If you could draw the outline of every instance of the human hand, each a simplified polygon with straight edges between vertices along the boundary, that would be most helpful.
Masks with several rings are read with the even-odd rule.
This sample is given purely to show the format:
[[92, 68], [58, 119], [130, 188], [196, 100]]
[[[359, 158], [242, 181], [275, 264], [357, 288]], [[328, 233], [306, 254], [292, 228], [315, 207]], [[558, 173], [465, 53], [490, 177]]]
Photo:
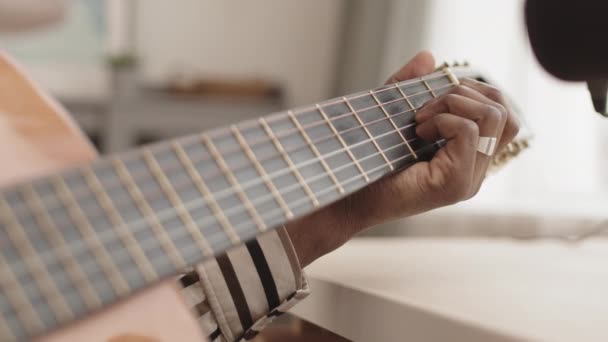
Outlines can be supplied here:
[[[420, 162], [402, 172], [386, 178], [362, 191], [348, 200], [355, 211], [365, 213], [362, 219], [366, 227], [392, 219], [416, 214], [471, 198], [479, 191], [492, 158], [477, 151], [479, 137], [497, 137], [497, 152], [512, 141], [519, 129], [519, 124], [499, 90], [487, 84], [470, 79], [463, 79], [460, 84], [444, 95], [427, 103], [416, 115], [417, 126], [416, 133], [428, 142], [446, 138], [447, 144], [428, 162]], [[393, 76], [388, 82], [397, 82], [422, 76], [433, 71], [435, 63], [431, 53], [421, 52]]]
[[[492, 157], [477, 151], [479, 137], [497, 137], [497, 152], [506, 146], [517, 135], [519, 124], [500, 92], [492, 86], [470, 79], [462, 79], [460, 85], [453, 88], [450, 92], [428, 102], [416, 115], [417, 126], [416, 133], [427, 141], [447, 140], [445, 144], [430, 161], [417, 163], [405, 170], [382, 179], [377, 182], [318, 212], [288, 225], [288, 230], [302, 263], [306, 264], [341, 245], [361, 230], [389, 220], [413, 215], [469, 199], [479, 191]], [[435, 70], [434, 58], [427, 52], [421, 52], [390, 78], [388, 84], [422, 76]]]

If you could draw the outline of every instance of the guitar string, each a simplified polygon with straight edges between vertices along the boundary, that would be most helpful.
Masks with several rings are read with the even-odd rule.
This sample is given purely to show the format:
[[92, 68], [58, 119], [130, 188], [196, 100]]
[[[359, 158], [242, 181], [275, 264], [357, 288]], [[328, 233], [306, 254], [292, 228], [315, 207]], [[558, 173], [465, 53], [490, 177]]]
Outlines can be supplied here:
[[[397, 99], [359, 110], [354, 112], [350, 111], [334, 117], [329, 120], [332, 122], [373, 109], [382, 107], [385, 105], [401, 101], [406, 101], [406, 98], [402, 97]], [[363, 126], [357, 126], [338, 132], [342, 134], [380, 122], [391, 119], [388, 117], [384, 117], [367, 123]], [[427, 94], [438, 91], [454, 86], [451, 82], [448, 85], [418, 93], [409, 95], [408, 98]], [[298, 128], [278, 133], [275, 137], [282, 138], [296, 133], [300, 133]], [[320, 120], [301, 128], [304, 130], [327, 124], [329, 123], [324, 120]], [[251, 148], [261, 144], [270, 142], [273, 140], [264, 138], [247, 144]], [[122, 185], [117, 178], [114, 182], [104, 182], [104, 189], [109, 190], [113, 189], [112, 185], [117, 186]], [[235, 147], [229, 151], [223, 151], [224, 157], [229, 157], [231, 152], [242, 152], [242, 148]], [[335, 133], [314, 141], [315, 144], [323, 141], [329, 139], [336, 137]], [[209, 160], [213, 160], [209, 155], [202, 158], [191, 161], [194, 163], [198, 163]], [[286, 151], [286, 152], [293, 152], [308, 147], [308, 145], [304, 144]], [[197, 139], [197, 144], [200, 144], [200, 135], [195, 136], [182, 139]], [[163, 170], [169, 172], [179, 167], [179, 164], [174, 164], [173, 167]], [[158, 144], [158, 147], [167, 148], [168, 145], [166, 141]], [[121, 157], [123, 161], [127, 161], [124, 154], [117, 156], [112, 156], [111, 158]], [[136, 179], [142, 172], [130, 174]], [[416, 110], [417, 108], [413, 108], [409, 111], [395, 114], [394, 116]], [[76, 200], [81, 199], [77, 196], [81, 194], [75, 192], [74, 195]], [[261, 159], [258, 161], [264, 161], [268, 159], [274, 158], [274, 155], [269, 158]], [[102, 162], [97, 162], [93, 165], [99, 167]], [[139, 149], [131, 152], [136, 153], [142, 151]], [[86, 192], [86, 187], [78, 192]], [[394, 88], [398, 85], [393, 85], [388, 90]], [[188, 148], [187, 146], [179, 145], [183, 148]], [[148, 149], [154, 148], [154, 146], [149, 146]], [[208, 175], [200, 175], [203, 177], [208, 177]], [[178, 140], [174, 140], [182, 145]]]
[[[140, 245], [143, 249], [147, 248], [146, 246], [147, 242], [155, 242], [156, 240], [151, 236], [150, 236], [144, 240]], [[45, 260], [52, 259], [51, 257], [53, 257], [52, 252], [54, 251], [47, 251], [47, 252], [40, 255], [44, 261]], [[55, 262], [51, 263], [45, 262], [46, 267], [47, 266], [53, 266], [59, 264], [61, 264], [60, 260], [55, 260]], [[395, 162], [408, 157], [412, 155], [411, 154], [407, 154], [403, 156], [394, 160], [394, 162]], [[398, 144], [386, 149], [385, 151], [387, 151], [396, 147], [405, 145], [405, 142], [403, 143]], [[388, 165], [383, 165], [369, 171], [373, 173], [375, 169], [388, 167]], [[352, 178], [345, 181], [344, 184], [346, 184], [353, 180], [351, 179], [353, 178], [357, 178], [362, 175], [357, 175], [359, 176], [352, 177]], [[348, 165], [343, 165], [341, 168], [352, 166], [353, 165], [352, 163]], [[307, 201], [310, 199], [306, 198], [302, 199], [297, 201]], [[124, 257], [125, 253], [128, 256], [127, 252], [124, 250], [121, 251]], [[84, 264], [85, 265], [89, 264], [88, 263], [88, 262], [92, 262], [94, 260], [91, 260]], [[280, 211], [282, 210], [278, 208], [274, 210], [276, 211]], [[23, 275], [20, 273], [16, 273], [17, 276]], [[182, 231], [182, 233], [187, 235], [188, 233]], [[332, 187], [337, 188], [337, 185], [333, 185]], [[225, 235], [222, 233], [218, 233], [220, 234], [215, 234], [218, 235]], [[173, 236], [173, 238], [177, 238], [177, 236]], [[381, 152], [377, 152], [376, 155], [377, 155]], [[315, 177], [312, 178], [319, 178], [319, 176]], [[202, 224], [199, 222], [197, 222], [197, 224]], [[413, 141], [417, 139], [415, 139], [410, 140]], [[367, 156], [370, 158], [373, 156]], [[76, 250], [77, 253], [80, 250]], [[21, 270], [21, 272], [26, 272], [22, 270]], [[180, 236], [182, 235], [181, 233]], [[86, 249], [81, 249], [84, 250]], [[24, 260], [26, 259], [21, 259]]]
[[[108, 227], [109, 229], [98, 233], [96, 237], [98, 240], [105, 244], [110, 241], [118, 241], [120, 237], [118, 232], [122, 230], [127, 230], [134, 233], [146, 228], [148, 217], [144, 215], [140, 218], [126, 222], [121, 225]], [[163, 209], [154, 214], [161, 222], [170, 218], [174, 218], [178, 217], [179, 209], [194, 211], [208, 206], [205, 198], [202, 196], [199, 198], [183, 203], [179, 206]], [[88, 243], [96, 241], [89, 241], [93, 237], [83, 237], [80, 240], [64, 244], [61, 248], [68, 248], [73, 255], [75, 256], [84, 251], [88, 250]], [[54, 263], [44, 262], [48, 266], [56, 265], [61, 262], [54, 257], [56, 248], [51, 248], [36, 255], [43, 260], [56, 259]], [[405, 146], [407, 142], [402, 142], [360, 159], [364, 161], [401, 146]], [[228, 216], [232, 216], [244, 210], [243, 205], [238, 205], [227, 209], [223, 212]], [[253, 203], [257, 205], [275, 200], [273, 194], [266, 194]], [[300, 184], [295, 184], [280, 190], [285, 194], [300, 188]], [[196, 223], [201, 227], [210, 223], [214, 223], [215, 218], [206, 218]], [[328, 176], [324, 173], [305, 180], [311, 183]], [[340, 166], [335, 170], [338, 172], [354, 165], [354, 161]], [[393, 160], [393, 163], [412, 156], [412, 152]], [[20, 259], [12, 262], [24, 264], [27, 259]], [[225, 236], [225, 232], [214, 234], [217, 236]], [[207, 235], [206, 240], [213, 240], [212, 235]], [[409, 143], [418, 140], [418, 137], [407, 141]], [[387, 163], [381, 167], [389, 167]], [[306, 200], [310, 201], [310, 197], [305, 197]], [[337, 185], [332, 185], [332, 187], [337, 187]]]
[[[415, 84], [424, 84], [424, 81], [430, 81], [442, 78], [448, 76], [447, 72], [443, 70], [438, 72], [419, 78], [389, 85], [357, 95], [347, 96], [347, 100], [353, 100], [362, 97], [381, 94], [387, 91]], [[435, 91], [456, 85], [450, 81], [448, 85], [431, 89], [421, 92], [400, 97], [396, 99], [361, 109], [355, 112], [349, 111], [334, 117], [330, 118], [330, 123], [339, 120], [351, 115], [354, 115], [400, 101], [408, 101], [410, 98], [431, 93]], [[171, 141], [177, 142], [183, 148], [188, 148], [187, 143], [191, 143], [200, 144], [200, 134], [194, 135], [153, 143], [145, 147], [152, 152], [160, 152], [154, 150], [166, 149]], [[135, 149], [115, 155], [100, 157], [94, 164], [97, 168], [107, 163], [111, 163], [114, 158], [119, 157], [124, 161], [128, 161], [131, 157], [139, 157], [139, 153], [142, 149]], [[231, 135], [230, 126], [211, 130], [205, 134], [213, 138], [222, 138], [216, 135], [224, 133], [227, 136]], [[317, 107], [311, 106], [296, 109], [291, 111], [294, 117], [309, 112]], [[263, 117], [267, 121], [277, 120], [285, 117], [287, 111], [276, 113]], [[276, 138], [283, 138], [299, 132], [299, 129], [295, 128], [290, 130], [276, 133]], [[263, 138], [248, 142], [249, 147], [254, 147], [261, 144], [271, 142], [273, 139]], [[319, 120], [301, 127], [304, 129], [314, 128], [329, 123], [325, 120]], [[244, 126], [249, 125], [254, 126], [259, 124], [258, 120], [248, 120], [238, 125]], [[322, 108], [328, 106], [347, 102], [342, 99], [340, 100], [323, 104]], [[238, 146], [222, 152], [227, 156], [232, 152], [237, 152], [241, 151]], [[200, 162], [208, 160], [212, 160], [211, 156], [206, 156], [196, 161]], [[246, 128], [253, 128], [251, 127], [240, 127], [239, 130]], [[120, 182], [115, 182], [119, 185]]]
[[[337, 132], [341, 135], [361, 129], [366, 128], [378, 123], [386, 121], [390, 121], [399, 116], [414, 112], [422, 107], [420, 106], [408, 110], [393, 114], [386, 115], [378, 119], [367, 122], [363, 125], [359, 125]], [[46, 196], [41, 196], [47, 210], [51, 210], [64, 205], [54, 196]], [[90, 190], [90, 188], [86, 187], [70, 188], [76, 201], [88, 198]], [[144, 182], [150, 180], [154, 180], [154, 176], [147, 170], [145, 171], [131, 172], [131, 176], [139, 182]], [[120, 179], [116, 178], [111, 182], [101, 180], [106, 192], [113, 190], [121, 185]], [[207, 181], [211, 181], [217, 177], [225, 176], [220, 170], [213, 173], [200, 175]], [[303, 149], [310, 148], [310, 144], [302, 144], [283, 150], [289, 154]], [[178, 162], [167, 166], [163, 171], [167, 176], [171, 171], [179, 170], [183, 166]], [[16, 214], [27, 214], [30, 210], [24, 205], [19, 205], [12, 208]], [[311, 142], [313, 145], [336, 137], [336, 133], [332, 133]], [[230, 170], [236, 172], [243, 170], [250, 166], [250, 162], [243, 162]], [[273, 159], [282, 157], [280, 154], [273, 154], [257, 159], [260, 163]], [[205, 158], [199, 159], [191, 159], [190, 162], [194, 164], [213, 159]], [[433, 89], [436, 92], [454, 86], [454, 84], [444, 86]], [[361, 112], [354, 112], [343, 113], [343, 116], [356, 115]], [[423, 95], [431, 93], [430, 90], [409, 96]], [[405, 129], [414, 125], [411, 124], [398, 129]], [[405, 100], [402, 98], [390, 102], [403, 101]], [[143, 173], [149, 176], [145, 178], [142, 178]], [[226, 154], [224, 158], [228, 158], [231, 154]], [[294, 131], [299, 134], [299, 128]], [[91, 170], [94, 173], [95, 164]], [[242, 147], [238, 152], [243, 153]], [[373, 138], [376, 139], [383, 136], [377, 136]], [[291, 170], [284, 170], [284, 174]], [[320, 122], [327, 124], [323, 119]], [[366, 143], [373, 140], [367, 139]], [[341, 152], [345, 149], [334, 151]], [[176, 187], [175, 190], [181, 190]], [[305, 166], [310, 163], [305, 163]], [[150, 196], [150, 193], [145, 194]]]
[[[259, 182], [255, 179], [242, 185], [245, 190], [264, 183], [268, 177], [270, 181], [278, 175], [285, 173], [285, 168], [267, 176], [262, 176], [263, 181]], [[146, 227], [145, 216], [125, 223], [124, 225], [129, 227], [132, 234]], [[418, 139], [416, 138], [402, 142], [396, 145], [393, 145], [360, 159], [362, 162], [398, 147], [406, 145]], [[208, 204], [208, 199], [204, 196], [200, 196], [199, 198], [183, 203], [185, 207], [189, 209], [192, 205], [198, 205], [202, 203], [202, 205], [191, 209], [205, 208]], [[267, 202], [266, 199], [275, 201], [274, 194], [266, 194], [252, 203], [254, 205]], [[285, 194], [298, 189], [301, 187], [299, 183], [295, 183], [289, 187], [280, 189], [279, 193]], [[216, 193], [221, 196], [216, 197], [221, 199], [234, 194], [233, 188], [228, 188]], [[238, 212], [246, 210], [241, 206], [235, 206], [225, 210], [223, 213], [233, 215], [232, 211]], [[98, 232], [97, 237], [104, 243], [105, 236], [114, 232], [111, 230]], [[302, 167], [303, 165], [318, 162], [317, 157], [296, 165], [296, 167]], [[309, 182], [328, 176], [325, 172], [304, 181]], [[321, 159], [343, 152], [345, 149], [339, 149], [322, 156]], [[333, 170], [337, 172], [351, 166], [355, 163], [349, 162]], [[172, 211], [172, 206], [158, 211], [157, 217], [161, 218], [165, 211]], [[361, 141], [351, 146], [356, 146], [370, 141], [370, 138], [366, 141]], [[380, 137], [395, 133], [396, 130], [384, 133]], [[87, 242], [87, 238], [83, 236], [84, 242]], [[410, 156], [414, 154], [409, 153], [405, 156]], [[112, 227], [108, 228], [120, 228], [120, 226]], [[57, 224], [60, 222], [54, 222]]]
[[[376, 168], [368, 172], [373, 173], [377, 172], [377, 171], [385, 168], [389, 166], [387, 165], [383, 165], [381, 166]], [[345, 181], [343, 184], [346, 184], [363, 176], [359, 174], [359, 175], [355, 176], [350, 179]], [[397, 159], [392, 161], [393, 163], [410, 156], [411, 155], [407, 154]], [[309, 199], [308, 198], [304, 198], [300, 200], [295, 202], [296, 203], [302, 201], [309, 201]], [[336, 185], [332, 185], [330, 189], [336, 187]], [[273, 211], [280, 211], [277, 209]], [[377, 107], [379, 107], [383, 104], [381, 104]], [[320, 191], [323, 192], [328, 191], [326, 190], [324, 191]], [[251, 223], [249, 222], [245, 222], [249, 224]], [[422, 150], [423, 149], [419, 149], [418, 151]], [[374, 154], [377, 155], [378, 153]]]
[[[419, 108], [419, 107], [413, 109], [393, 114], [387, 117], [367, 122], [363, 125], [356, 126], [339, 132], [339, 134], [343, 134], [358, 130], [387, 120], [391, 120], [408, 113]], [[131, 172], [132, 177], [139, 183], [144, 183], [151, 180], [156, 180], [147, 168], [138, 172]], [[74, 196], [75, 200], [86, 199], [90, 194], [90, 188], [85, 186], [76, 188], [70, 188]], [[42, 196], [48, 211], [64, 205], [57, 198], [52, 196]], [[182, 164], [178, 162], [173, 162], [169, 165], [164, 165], [163, 173], [169, 177], [172, 172], [184, 170]], [[114, 178], [112, 182], [100, 179], [106, 192], [109, 192], [121, 185], [120, 179]], [[218, 178], [222, 178], [226, 175], [218, 169], [217, 171], [201, 175], [208, 183]], [[273, 159], [282, 159], [282, 154], [277, 152], [256, 159], [260, 164]], [[236, 173], [251, 167], [251, 161], [248, 160], [232, 167], [231, 172]], [[287, 154], [310, 148], [310, 144], [303, 144], [283, 150]], [[29, 209], [24, 204], [13, 208], [17, 214], [29, 213]], [[163, 195], [162, 191], [157, 190], [151, 193], [142, 189], [147, 199], [154, 200], [155, 197], [149, 198], [150, 196]], [[310, 143], [315, 145], [323, 141], [337, 137], [332, 133]], [[277, 177], [294, 170], [286, 167], [285, 169], [272, 173], [272, 177]], [[345, 150], [343, 147], [339, 149], [332, 151], [323, 157], [329, 158], [336, 154]], [[176, 183], [173, 188], [177, 191], [183, 190], [182, 183]], [[308, 160], [300, 163], [295, 167], [306, 166], [314, 160]], [[201, 163], [200, 159], [190, 159], [190, 163], [194, 164]], [[399, 129], [407, 129], [415, 124], [409, 124]], [[385, 135], [377, 135], [373, 139], [383, 138]], [[365, 143], [372, 141], [368, 138]], [[218, 193], [213, 193], [217, 197]]]
[[[262, 184], [267, 180], [272, 181], [272, 178], [275, 178], [285, 173], [289, 173], [291, 169], [287, 168], [268, 175], [260, 177], [264, 180], [257, 182], [257, 180], [249, 182], [243, 183], [243, 189], [247, 189]], [[334, 155], [345, 151], [346, 147], [341, 149], [335, 150], [321, 156], [321, 158], [313, 158], [293, 166], [299, 168], [318, 161], [320, 159], [324, 159], [329, 158]], [[138, 232], [137, 226], [141, 224], [144, 229], [146, 217], [142, 217], [125, 223], [124, 225], [127, 225], [131, 227], [131, 232]], [[227, 188], [214, 194], [213, 197], [219, 200], [234, 194], [234, 190], [231, 188]], [[200, 197], [183, 204], [186, 208], [192, 205], [196, 202], [203, 202], [203, 206], [207, 206], [208, 200], [204, 195]], [[105, 243], [104, 236], [113, 232], [111, 229], [103, 232], [98, 232], [97, 237], [102, 241], [100, 242]], [[372, 141], [372, 139], [365, 139], [350, 146], [347, 148], [355, 148], [360, 145]], [[377, 152], [361, 160], [362, 161], [387, 151], [395, 147], [394, 145], [384, 150]], [[378, 139], [396, 132], [398, 130], [391, 130], [383, 134], [377, 136], [373, 139]], [[159, 211], [157, 216], [159, 217], [166, 211], [170, 211], [174, 208], [167, 208]], [[353, 165], [353, 163], [348, 163], [335, 170], [339, 170]], [[288, 191], [292, 191], [299, 188], [300, 184], [296, 184]], [[419, 107], [393, 115], [403, 114], [419, 108]], [[224, 212], [231, 211], [236, 208], [228, 208]], [[241, 206], [236, 206], [237, 209], [243, 210]], [[325, 172], [319, 176], [326, 177]], [[269, 194], [267, 197], [273, 198]], [[260, 203], [253, 202], [254, 205]], [[405, 127], [413, 126], [414, 124]], [[406, 156], [412, 155], [411, 153]]]
[[[330, 154], [323, 156], [324, 158], [329, 157], [329, 156], [340, 152], [344, 150], [342, 149], [343, 150], [333, 151]], [[360, 142], [361, 143], [368, 142], [372, 139], [370, 139]], [[132, 221], [127, 224], [131, 225], [135, 223], [134, 222]], [[195, 201], [190, 201], [191, 202], [186, 204], [188, 205], [190, 205]], [[412, 111], [410, 110], [415, 110], [415, 108], [411, 108], [413, 109], [406, 111], [407, 112]], [[384, 135], [388, 134], [393, 133], [395, 132], [389, 132]], [[143, 219], [138, 219], [141, 221], [142, 221], [146, 218], [141, 218]], [[374, 156], [380, 153], [381, 152], [377, 153], [371, 156]], [[312, 160], [315, 162], [318, 160], [316, 159]], [[382, 136], [378, 136], [375, 138], [379, 138]], [[354, 145], [350, 147], [354, 147], [357, 145]], [[386, 149], [389, 150], [393, 147]], [[108, 233], [112, 232], [113, 231], [108, 231]], [[202, 199], [197, 199], [200, 200], [204, 200]], [[350, 165], [346, 165], [344, 166], [348, 166]], [[450, 86], [452, 85], [451, 83]], [[395, 116], [397, 115], [392, 115]], [[115, 227], [118, 228], [120, 227]]]
[[[284, 217], [284, 212], [279, 208], [272, 210], [270, 216], [266, 215], [262, 217], [265, 220], [269, 220], [269, 218], [280, 217]], [[386, 168], [389, 168], [387, 172], [390, 172], [390, 168], [386, 165], [381, 165], [368, 171], [370, 175], [379, 172]], [[318, 192], [317, 195], [322, 195], [331, 191], [337, 191], [337, 185], [332, 185]], [[190, 247], [184, 247], [181, 252], [184, 254], [192, 249], [202, 255], [199, 247], [195, 245], [191, 245]], [[307, 204], [311, 200], [306, 197], [293, 202], [296, 207]], [[352, 177], [351, 177], [343, 182], [342, 185], [345, 185], [355, 181], [363, 177], [362, 173]], [[13, 269], [14, 275], [18, 278], [27, 271], [27, 267], [22, 267], [17, 270], [17, 272]], [[246, 229], [255, 229], [257, 232], [256, 225], [248, 221], [234, 227], [249, 225]], [[29, 298], [31, 303], [34, 303], [37, 299], [42, 299], [43, 295], [37, 290], [37, 296], [33, 296]], [[414, 151], [418, 153], [438, 145], [436, 143], [418, 149]], [[392, 161], [397, 162], [403, 160], [413, 155], [414, 154], [406, 154]], [[132, 268], [121, 273], [124, 276], [129, 275], [136, 270]], [[14, 266], [24, 266], [24, 262], [17, 262], [10, 264]], [[11, 290], [10, 288], [3, 293], [6, 295], [10, 295], [15, 289]], [[143, 244], [140, 244], [145, 253], [155, 249], [146, 250]], [[103, 274], [103, 272], [98, 272], [88, 275], [92, 277], [99, 274]], [[148, 258], [151, 263], [160, 256]], [[59, 262], [50, 264], [45, 262], [44, 264], [48, 266], [57, 264], [61, 264]], [[218, 233], [216, 234], [209, 234], [212, 235], [225, 235], [222, 233]], [[122, 254], [127, 254], [125, 247]], [[121, 265], [117, 264], [118, 269], [122, 267]], [[3, 315], [9, 312], [2, 311]], [[18, 311], [20, 308], [12, 308]], [[71, 284], [78, 287], [78, 284]], [[48, 260], [45, 258], [40, 258], [43, 260]], [[58, 286], [63, 284], [56, 283]], [[53, 255], [49, 253], [48, 257]], [[138, 268], [136, 272], [140, 272]], [[353, 163], [349, 166], [355, 165]]]
[[[445, 77], [449, 77], [450, 73], [445, 70], [440, 71], [418, 78], [388, 85], [358, 94], [347, 96], [347, 100], [353, 100], [367, 96], [372, 92], [376, 95], [381, 94], [387, 91], [416, 84], [424, 84], [425, 81], [431, 81]], [[291, 111], [296, 118], [301, 114], [316, 110], [316, 105], [309, 105], [309, 106], [297, 108]], [[230, 126], [226, 127], [222, 127], [210, 130], [206, 134], [211, 137], [222, 133], [228, 135], [231, 133]], [[268, 121], [278, 120], [285, 116], [286, 111], [275, 113], [263, 117]], [[195, 143], [199, 143], [199, 134], [178, 138], [178, 140], [182, 140], [182, 144], [190, 140], [195, 140]], [[129, 156], [138, 154], [139, 149], [135, 149], [126, 152], [122, 152], [120, 156], [126, 161]], [[166, 147], [166, 142], [159, 142], [148, 145], [149, 150], [159, 149]], [[436, 88], [416, 94], [407, 95], [405, 98], [400, 98], [394, 101], [405, 100], [415, 96], [430, 93], [434, 90], [438, 90], [441, 88]], [[331, 102], [325, 103], [320, 107], [324, 108], [327, 106], [346, 103], [345, 99], [341, 99]], [[249, 125], [258, 125], [258, 120], [246, 120], [240, 124], [244, 128]], [[111, 162], [112, 157], [102, 157], [97, 160], [96, 165], [101, 165], [105, 162]], [[277, 137], [284, 137], [299, 131], [295, 129], [288, 132], [282, 132]], [[365, 110], [381, 107], [383, 103], [362, 109]], [[327, 123], [325, 120], [318, 120], [315, 124], [319, 125]], [[269, 142], [272, 139], [265, 139], [258, 142], [259, 143]], [[347, 112], [342, 115], [347, 115], [354, 114], [352, 112]], [[456, 85], [450, 80], [450, 86]], [[302, 127], [306, 129], [311, 127]], [[387, 101], [385, 104], [391, 103]]]
[[[368, 96], [370, 91], [377, 95], [396, 88], [398, 87], [409, 86], [416, 84], [424, 84], [425, 81], [433, 81], [445, 77], [449, 77], [452, 73], [443, 69], [436, 72], [420, 77], [382, 86], [374, 89], [346, 96], [347, 100], [352, 100], [367, 96]], [[303, 107], [296, 108], [292, 111], [295, 116], [308, 112], [317, 110], [317, 104], [314, 104]], [[322, 107], [324, 107], [339, 104], [344, 104], [347, 102], [341, 97], [327, 101], [322, 104], [318, 103]], [[266, 116], [266, 120], [271, 120], [280, 119], [285, 112], [279, 112]], [[221, 127], [210, 131], [210, 134], [218, 134], [222, 131], [230, 131], [225, 127]], [[244, 125], [251, 124], [251, 122], [244, 122]]]

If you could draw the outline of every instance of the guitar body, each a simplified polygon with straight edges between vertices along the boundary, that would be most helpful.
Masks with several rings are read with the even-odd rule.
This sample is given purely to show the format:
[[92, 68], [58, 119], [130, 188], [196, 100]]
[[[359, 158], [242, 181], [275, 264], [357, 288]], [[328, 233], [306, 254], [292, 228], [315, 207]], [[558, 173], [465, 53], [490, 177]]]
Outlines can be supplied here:
[[[96, 151], [61, 106], [43, 92], [5, 55], [0, 54], [0, 160], [4, 161], [0, 173], [0, 186], [8, 185], [55, 172], [75, 165], [89, 162], [97, 157]], [[189, 309], [181, 297], [175, 282], [167, 281], [107, 308], [84, 320], [78, 321], [39, 339], [41, 341], [89, 341], [136, 342], [169, 341], [201, 341], [205, 339]]]

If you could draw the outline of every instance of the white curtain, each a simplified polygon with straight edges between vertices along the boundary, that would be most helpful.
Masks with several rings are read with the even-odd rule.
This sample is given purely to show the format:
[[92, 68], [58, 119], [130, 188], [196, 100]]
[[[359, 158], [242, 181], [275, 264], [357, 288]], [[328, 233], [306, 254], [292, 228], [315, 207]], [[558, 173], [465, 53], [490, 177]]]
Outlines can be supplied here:
[[[526, 35], [523, 11], [523, 1], [451, 0], [393, 0], [385, 48], [385, 57], [379, 81], [396, 68], [417, 50], [430, 49], [440, 61], [469, 60], [475, 67], [484, 71], [515, 99], [534, 135], [531, 149], [500, 172], [491, 177], [478, 197], [461, 206], [494, 210], [521, 210], [537, 212], [591, 214], [600, 215], [604, 214], [608, 188], [608, 121], [595, 114], [586, 88], [583, 84], [564, 83], [553, 78], [541, 69], [532, 54]], [[414, 35], [417, 39], [403, 39]]]

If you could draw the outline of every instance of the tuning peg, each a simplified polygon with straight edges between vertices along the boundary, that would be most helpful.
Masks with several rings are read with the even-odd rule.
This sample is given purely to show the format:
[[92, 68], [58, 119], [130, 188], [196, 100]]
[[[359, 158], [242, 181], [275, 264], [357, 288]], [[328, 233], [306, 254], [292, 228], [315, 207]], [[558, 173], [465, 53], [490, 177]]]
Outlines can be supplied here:
[[443, 62], [443, 63], [439, 65], [436, 69], [436, 71], [439, 71], [450, 67], [449, 63], [445, 62]]
[[459, 67], [460, 65], [458, 61], [454, 61], [452, 65], [454, 67]]
[[512, 159], [519, 155], [525, 150], [529, 148], [530, 144], [529, 140], [524, 138], [525, 139], [517, 139], [511, 142], [501, 151], [494, 155], [491, 161], [490, 169], [489, 171], [490, 173], [499, 168], [500, 168]]
[[466, 59], [463, 64], [465, 67], [469, 67], [470, 65], [470, 64]]

